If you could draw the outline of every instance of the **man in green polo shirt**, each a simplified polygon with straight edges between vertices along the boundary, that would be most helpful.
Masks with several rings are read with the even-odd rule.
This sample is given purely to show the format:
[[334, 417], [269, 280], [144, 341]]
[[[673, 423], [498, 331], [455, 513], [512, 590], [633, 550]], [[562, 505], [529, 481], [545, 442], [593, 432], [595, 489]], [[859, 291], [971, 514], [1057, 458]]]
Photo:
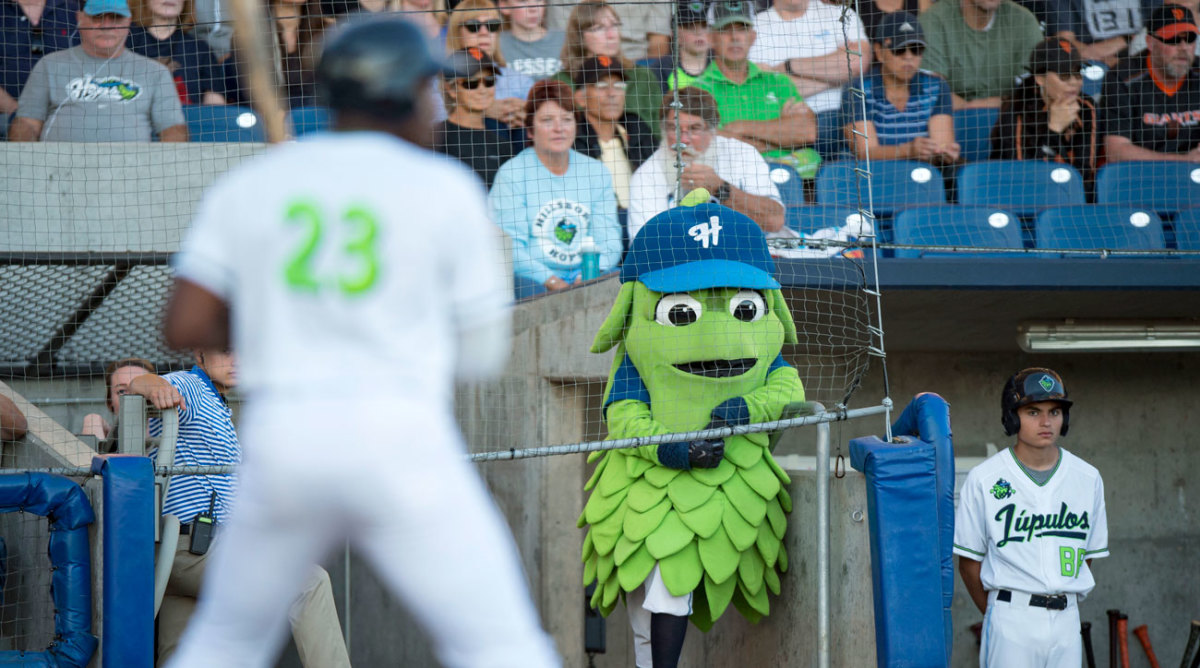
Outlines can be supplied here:
[[756, 147], [767, 160], [792, 164], [803, 178], [814, 178], [821, 157], [810, 147], [817, 139], [816, 116], [806, 104], [787, 75], [762, 69], [747, 59], [755, 39], [753, 3], [748, 0], [717, 0], [712, 9], [711, 39], [714, 58], [694, 85], [711, 93], [716, 101], [721, 120], [719, 134], [746, 142]]

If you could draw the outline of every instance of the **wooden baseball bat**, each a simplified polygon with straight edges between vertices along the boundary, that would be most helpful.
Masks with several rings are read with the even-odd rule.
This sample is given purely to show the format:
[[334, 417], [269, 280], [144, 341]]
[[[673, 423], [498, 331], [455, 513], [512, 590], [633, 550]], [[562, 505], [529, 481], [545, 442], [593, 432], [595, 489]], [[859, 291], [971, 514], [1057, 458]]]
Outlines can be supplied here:
[[1130, 663], [1127, 633], [1128, 616], [1124, 614], [1120, 614], [1117, 622], [1120, 662], [1121, 668], [1130, 668]]
[[1081, 623], [1081, 633], [1087, 668], [1096, 668], [1095, 660], [1092, 642], [1091, 632], [1092, 624], [1086, 621]]
[[1196, 649], [1197, 643], [1200, 639], [1200, 620], [1191, 620], [1190, 633], [1180, 665], [1180, 668], [1189, 668], [1189, 660]]
[[1118, 668], [1119, 649], [1117, 624], [1121, 613], [1118, 609], [1110, 609], [1106, 611], [1109, 622], [1109, 668]]
[[1191, 662], [1190, 668], [1197, 668], [1200, 664], [1200, 649], [1198, 649], [1194, 655]]
[[1148, 634], [1148, 626], [1144, 624], [1132, 630], [1140, 642], [1150, 662], [1151, 668], [1161, 668], [1157, 659]]

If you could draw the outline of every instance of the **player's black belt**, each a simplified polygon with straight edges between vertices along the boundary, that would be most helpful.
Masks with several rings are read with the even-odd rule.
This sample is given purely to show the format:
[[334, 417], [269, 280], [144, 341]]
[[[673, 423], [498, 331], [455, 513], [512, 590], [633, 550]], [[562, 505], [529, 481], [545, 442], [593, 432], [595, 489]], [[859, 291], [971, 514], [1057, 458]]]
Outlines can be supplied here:
[[[1040, 607], [1052, 610], [1065, 610], [1068, 602], [1066, 594], [1050, 595], [1030, 594], [1029, 605], [1035, 607]], [[997, 592], [997, 601], [1011, 602], [1012, 594], [1010, 590], [1002, 589]]]

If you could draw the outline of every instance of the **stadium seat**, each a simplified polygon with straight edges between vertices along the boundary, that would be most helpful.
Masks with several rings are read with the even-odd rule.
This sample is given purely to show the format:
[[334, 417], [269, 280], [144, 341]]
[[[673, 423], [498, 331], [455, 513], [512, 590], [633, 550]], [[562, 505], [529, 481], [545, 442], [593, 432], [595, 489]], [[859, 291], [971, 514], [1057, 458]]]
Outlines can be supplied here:
[[[988, 248], [1023, 248], [1020, 219], [1012, 213], [992, 207], [953, 205], [942, 205], [907, 209], [897, 214], [893, 223], [894, 243], [901, 244], [943, 246], [972, 246]], [[895, 249], [894, 255], [898, 258], [941, 257], [1010, 257], [1027, 255], [1016, 251], [1009, 253], [939, 251], [931, 249]]]
[[786, 214], [786, 226], [794, 230], [807, 235], [826, 228], [840, 228], [857, 221], [856, 217], [861, 215], [852, 207], [833, 205], [821, 205], [805, 205], [788, 208]]
[[1181, 210], [1173, 221], [1175, 234], [1176, 246], [1179, 250], [1200, 251], [1200, 207]]
[[823, 160], [830, 161], [842, 159], [849, 155], [849, 149], [846, 143], [843, 128], [843, 121], [841, 109], [820, 112], [816, 115], [817, 121], [817, 140], [815, 147]]
[[327, 109], [323, 107], [298, 107], [290, 110], [289, 118], [295, 137], [299, 138], [307, 134], [325, 130], [329, 124], [329, 114]]
[[967, 162], [976, 162], [988, 160], [990, 156], [990, 134], [997, 119], [999, 110], [994, 108], [980, 108], [978, 109], [962, 109], [953, 112], [953, 120], [956, 140], [960, 146], [960, 156]]
[[259, 118], [250, 108], [233, 105], [184, 105], [183, 109], [191, 142], [237, 142], [248, 143], [265, 141], [265, 132]]
[[777, 188], [787, 210], [804, 205], [805, 201], [803, 181], [791, 166], [783, 163], [768, 163], [770, 178]]
[[1107, 165], [1099, 170], [1097, 177], [1097, 199], [1099, 204], [1117, 204], [1139, 207], [1147, 207], [1162, 216], [1171, 216], [1184, 209], [1200, 206], [1200, 166], [1181, 162], [1122, 162]]
[[1083, 81], [1082, 94], [1090, 96], [1094, 100], [1098, 102], [1102, 91], [1104, 79], [1109, 69], [1108, 65], [1101, 61], [1088, 61], [1085, 66], [1083, 72]]
[[986, 161], [964, 165], [958, 173], [958, 200], [960, 204], [991, 207], [1003, 209], [1023, 218], [1033, 218], [1039, 211], [1048, 207], [1086, 204], [1084, 185], [1080, 173], [1069, 165], [1039, 161]]
[[[842, 161], [823, 164], [817, 176], [817, 202], [821, 204], [847, 206], [852, 208], [867, 207], [873, 200], [875, 216], [887, 217], [902, 209], [916, 206], [946, 204], [945, 187], [941, 172], [932, 165], [919, 161], [896, 160], [871, 162], [871, 200], [866, 189], [859, 192], [859, 177], [855, 171], [856, 166], [866, 167], [866, 163], [854, 161]], [[867, 183], [864, 177], [861, 184]]]
[[[1079, 250], [1094, 249], [1125, 250], [1165, 250], [1163, 226], [1159, 217], [1150, 211], [1133, 207], [1109, 205], [1082, 205], [1049, 208], [1040, 213], [1034, 223], [1038, 248]], [[1096, 257], [1093, 255], [1067, 254], [1066, 257]], [[1051, 254], [1041, 254], [1045, 257], [1057, 257]]]

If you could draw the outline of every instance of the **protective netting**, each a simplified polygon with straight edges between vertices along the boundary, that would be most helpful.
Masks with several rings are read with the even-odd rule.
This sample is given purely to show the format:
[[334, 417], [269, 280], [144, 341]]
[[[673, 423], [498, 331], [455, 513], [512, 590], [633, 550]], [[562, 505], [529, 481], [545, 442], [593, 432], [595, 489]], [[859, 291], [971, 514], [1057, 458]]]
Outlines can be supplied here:
[[15, 512], [0, 516], [0, 651], [13, 650], [39, 652], [46, 649], [55, 638], [54, 619], [54, 607], [50, 596], [51, 566], [46, 548], [49, 534], [47, 518], [27, 513]]

